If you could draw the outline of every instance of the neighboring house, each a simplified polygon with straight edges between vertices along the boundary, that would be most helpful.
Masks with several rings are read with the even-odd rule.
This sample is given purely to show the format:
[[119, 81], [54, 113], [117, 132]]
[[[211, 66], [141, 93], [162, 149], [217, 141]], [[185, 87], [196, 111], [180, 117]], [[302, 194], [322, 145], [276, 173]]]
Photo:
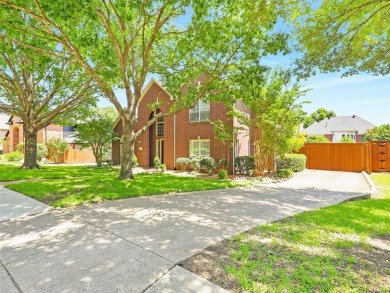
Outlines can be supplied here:
[[7, 131], [8, 131], [8, 125], [6, 124], [8, 120], [8, 116], [3, 114], [0, 114], [0, 154], [3, 153], [3, 140], [5, 139]]
[[[7, 124], [8, 128], [5, 135], [5, 139], [3, 142], [3, 150], [4, 154], [15, 151], [17, 150], [20, 143], [24, 143], [24, 139], [23, 122], [19, 117], [13, 116], [7, 116]], [[73, 127], [56, 125], [57, 124], [51, 124], [46, 127], [38, 131], [37, 136], [37, 143], [43, 143], [47, 140], [54, 137], [58, 137], [67, 141], [70, 145], [70, 149], [75, 149], [77, 146], [73, 139], [72, 135], [74, 131]]]
[[357, 142], [362, 142], [365, 133], [370, 129], [374, 128], [375, 125], [367, 121], [356, 115], [349, 116], [343, 116], [333, 117], [327, 118], [319, 122], [316, 122], [311, 125], [302, 131], [308, 136], [315, 135], [324, 135], [331, 142], [339, 142], [342, 137], [349, 137], [353, 139]]
[[[230, 109], [225, 104], [217, 102], [208, 102], [199, 101], [193, 109], [184, 109], [174, 115], [168, 116], [156, 122], [137, 139], [135, 147], [135, 152], [140, 167], [152, 167], [155, 156], [158, 156], [168, 169], [176, 169], [176, 159], [182, 157], [192, 158], [193, 157], [212, 157], [217, 162], [221, 159], [226, 159], [230, 162], [229, 169], [231, 173], [235, 157], [247, 155], [251, 155], [251, 146], [249, 130], [238, 123], [237, 119], [232, 119], [227, 113]], [[157, 111], [167, 112], [171, 103], [171, 96], [156, 80], [152, 79], [143, 91], [140, 104], [138, 108], [138, 115], [136, 129], [140, 129], [147, 121], [153, 117], [153, 112], [147, 105], [153, 103], [159, 98], [160, 106]], [[233, 128], [233, 125], [242, 128], [238, 132], [235, 143], [233, 141], [226, 146], [220, 141], [216, 139], [213, 125], [209, 121], [219, 120], [224, 121]], [[112, 142], [112, 158], [113, 164], [120, 164], [121, 142], [117, 140]], [[119, 117], [114, 125], [114, 130], [118, 137], [122, 137], [122, 122]], [[236, 103], [236, 107], [242, 111], [248, 112], [242, 104]]]

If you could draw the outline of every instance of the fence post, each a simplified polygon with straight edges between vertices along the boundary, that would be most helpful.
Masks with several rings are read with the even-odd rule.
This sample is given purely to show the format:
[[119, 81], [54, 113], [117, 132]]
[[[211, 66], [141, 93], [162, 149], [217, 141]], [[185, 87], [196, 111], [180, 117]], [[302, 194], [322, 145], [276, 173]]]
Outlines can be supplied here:
[[367, 171], [368, 174], [371, 174], [372, 170], [372, 146], [371, 142], [367, 142], [367, 156], [366, 156], [368, 161], [367, 162], [368, 166]]

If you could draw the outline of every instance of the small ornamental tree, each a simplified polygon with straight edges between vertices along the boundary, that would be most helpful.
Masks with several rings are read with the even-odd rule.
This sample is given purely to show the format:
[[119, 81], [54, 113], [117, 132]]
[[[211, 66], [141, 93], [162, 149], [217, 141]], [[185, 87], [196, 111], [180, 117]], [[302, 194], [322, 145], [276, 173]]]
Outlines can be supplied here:
[[251, 112], [250, 118], [243, 114], [237, 116], [241, 123], [250, 127], [253, 138], [255, 150], [255, 167], [258, 171], [273, 170], [274, 166], [274, 158], [285, 154], [291, 151], [291, 139], [296, 136], [296, 131], [303, 119], [304, 113], [302, 109], [302, 104], [297, 101], [304, 93], [299, 84], [291, 82], [292, 78], [289, 72], [280, 70], [272, 71], [268, 68], [260, 66], [257, 61], [243, 68], [232, 81], [232, 87], [235, 92], [235, 97], [240, 97], [242, 101], [248, 108]]
[[115, 138], [114, 133], [112, 126], [117, 116], [116, 110], [112, 107], [106, 107], [100, 109], [96, 108], [91, 111], [86, 121], [78, 124], [74, 135], [78, 142], [84, 146], [91, 148], [96, 159], [97, 167], [102, 167], [104, 153], [108, 151], [110, 148], [112, 140]]
[[54, 137], [47, 140], [46, 145], [49, 151], [49, 156], [53, 159], [54, 163], [58, 164], [59, 163], [61, 162], [61, 157], [62, 159], [64, 154], [69, 148], [69, 143], [65, 141], [58, 137]]
[[217, 120], [210, 121], [210, 123], [213, 127], [215, 138], [221, 142], [223, 146], [222, 154], [223, 158], [221, 161], [223, 168], [229, 166], [225, 166], [224, 163], [228, 163], [228, 159], [230, 158], [230, 151], [233, 147], [234, 142], [236, 139], [238, 132], [243, 129], [240, 127], [234, 126], [233, 121], [233, 117], [237, 116], [237, 111], [233, 106], [231, 110], [227, 113], [228, 119], [223, 121], [219, 119]]

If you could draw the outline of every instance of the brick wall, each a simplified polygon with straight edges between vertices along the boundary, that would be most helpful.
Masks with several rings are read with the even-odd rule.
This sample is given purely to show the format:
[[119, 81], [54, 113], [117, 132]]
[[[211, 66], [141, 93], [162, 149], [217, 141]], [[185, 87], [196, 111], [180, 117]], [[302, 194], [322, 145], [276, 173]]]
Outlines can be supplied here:
[[357, 143], [361, 143], [363, 140], [363, 135], [359, 134], [357, 135], [356, 136], [356, 141]]
[[328, 134], [324, 135], [331, 143], [333, 139], [333, 134]]

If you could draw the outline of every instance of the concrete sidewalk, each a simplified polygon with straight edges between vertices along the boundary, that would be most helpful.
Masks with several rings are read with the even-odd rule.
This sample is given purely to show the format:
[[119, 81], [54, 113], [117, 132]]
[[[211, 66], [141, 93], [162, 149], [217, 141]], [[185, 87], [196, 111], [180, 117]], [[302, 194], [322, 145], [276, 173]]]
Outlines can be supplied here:
[[8, 220], [15, 219], [19, 217], [23, 217], [50, 210], [52, 208], [36, 200], [19, 193], [9, 190], [0, 185], [0, 222]]
[[221, 240], [260, 225], [302, 212], [342, 202], [368, 192], [369, 187], [362, 174], [354, 173], [317, 171], [306, 170], [289, 180], [280, 183], [232, 189], [154, 196], [106, 202], [99, 204], [82, 206], [70, 209], [56, 210], [15, 221], [1, 222], [0, 245], [1, 259], [4, 271], [0, 276], [9, 280], [1, 283], [10, 285], [10, 292], [18, 287], [24, 292], [199, 292], [225, 292], [221, 288], [177, 266], [180, 261]]

